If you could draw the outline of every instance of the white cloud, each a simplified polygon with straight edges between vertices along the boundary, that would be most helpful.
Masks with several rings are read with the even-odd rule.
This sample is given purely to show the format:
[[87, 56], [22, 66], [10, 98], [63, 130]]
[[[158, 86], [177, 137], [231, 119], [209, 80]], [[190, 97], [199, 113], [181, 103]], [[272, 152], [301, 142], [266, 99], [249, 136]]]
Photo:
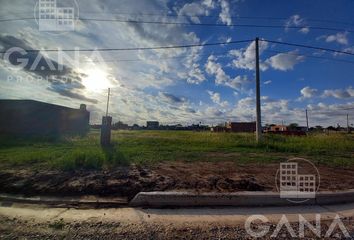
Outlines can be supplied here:
[[212, 117], [219, 117], [223, 115], [223, 112], [217, 108], [213, 107], [207, 107], [205, 111], [206, 115], [208, 115]]
[[323, 35], [317, 38], [317, 40], [323, 39], [327, 42], [335, 42], [339, 44], [346, 45], [348, 44], [348, 32], [342, 32], [344, 33], [339, 32], [338, 33], [330, 35]]
[[300, 90], [301, 96], [299, 100], [302, 100], [306, 98], [310, 98], [320, 96], [323, 98], [334, 97], [332, 98], [343, 99], [353, 98], [354, 96], [354, 90], [351, 85], [348, 88], [344, 89], [327, 89], [323, 91], [319, 92], [317, 89], [311, 88], [308, 86]]
[[310, 28], [308, 26], [304, 26], [306, 25], [306, 23], [305, 19], [300, 16], [301, 15], [295, 14], [288, 19], [285, 24], [285, 31], [287, 31], [292, 27], [303, 27], [297, 31], [303, 34], [306, 34], [310, 32]]
[[210, 10], [216, 7], [213, 1], [211, 0], [204, 0], [206, 1], [198, 2], [187, 3], [178, 11], [178, 15], [180, 15], [189, 16], [192, 21], [196, 23], [200, 23], [200, 20], [198, 16], [205, 16], [209, 15]]
[[230, 25], [232, 24], [232, 20], [230, 14], [230, 6], [228, 1], [226, 0], [219, 0], [221, 8], [221, 13], [220, 11], [219, 17], [221, 21], [222, 22], [228, 25]]
[[351, 53], [353, 53], [354, 55], [354, 46], [346, 48], [342, 51], [348, 52]]
[[354, 90], [351, 86], [346, 89], [328, 89], [323, 91], [322, 97], [333, 97], [339, 99], [343, 99], [350, 98], [354, 97]]
[[220, 93], [215, 92], [211, 91], [207, 91], [212, 101], [217, 104], [221, 106], [222, 107], [226, 107], [228, 106], [228, 102], [226, 101], [221, 101]]
[[303, 24], [304, 24], [305, 20], [304, 19], [299, 16], [301, 15], [296, 14], [294, 15], [292, 15], [286, 22], [285, 26], [286, 28], [290, 26], [299, 26]]
[[311, 88], [308, 86], [304, 87], [304, 88], [300, 90], [302, 100], [304, 98], [311, 98], [317, 95], [318, 90], [313, 88]]
[[297, 51], [295, 50], [296, 51], [291, 51], [287, 53], [280, 53], [271, 57], [270, 58], [266, 60], [266, 63], [270, 65], [274, 69], [283, 71], [292, 70], [296, 64], [297, 64], [303, 61], [305, 58], [304, 56], [296, 55]]
[[304, 34], [310, 33], [308, 32], [310, 31], [309, 27], [304, 27], [300, 29], [299, 32], [303, 33]]
[[[229, 54], [235, 58], [232, 62], [234, 67], [241, 69], [254, 70], [255, 66], [255, 43], [254, 41], [245, 49], [236, 49], [229, 51]], [[268, 43], [260, 40], [259, 45], [259, 54], [262, 54], [268, 47]], [[267, 69], [267, 66], [263, 63], [261, 61], [260, 66], [261, 70], [263, 70], [263, 71]]]
[[217, 63], [216, 60], [215, 56], [212, 55], [208, 57], [208, 60], [205, 66], [206, 70], [207, 73], [215, 76], [215, 84], [218, 85], [222, 85], [227, 86], [231, 88], [241, 90], [245, 84], [249, 83], [250, 82], [247, 77], [248, 76], [236, 76], [235, 78], [231, 78], [228, 74], [226, 74], [221, 65], [221, 64]]
[[265, 80], [264, 85], [267, 85], [271, 83], [273, 81], [269, 80], [267, 81], [266, 82]]

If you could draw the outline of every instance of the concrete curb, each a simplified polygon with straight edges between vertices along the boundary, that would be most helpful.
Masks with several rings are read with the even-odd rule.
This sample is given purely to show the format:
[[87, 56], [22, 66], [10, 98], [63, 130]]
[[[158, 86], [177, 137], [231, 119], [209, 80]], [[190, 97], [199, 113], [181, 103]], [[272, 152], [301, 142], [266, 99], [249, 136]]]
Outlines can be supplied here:
[[328, 205], [348, 203], [354, 203], [354, 189], [351, 190], [338, 192], [320, 192], [316, 194], [316, 198], [298, 202], [290, 201], [286, 199], [280, 198], [279, 193], [273, 192], [246, 192], [224, 193], [203, 193], [181, 192], [140, 192], [128, 203], [127, 198], [104, 198], [95, 196], [61, 197], [36, 196], [30, 197], [20, 195], [0, 194], [0, 206], [10, 206], [14, 203], [35, 204], [40, 204], [57, 207], [93, 208], [111, 208], [131, 206], [132, 207], [153, 207], [157, 208], [164, 207], [215, 207], [222, 206], [245, 207], [287, 206], [304, 205]]
[[129, 201], [125, 198], [105, 198], [94, 196], [63, 197], [51, 196], [33, 196], [29, 197], [21, 195], [4, 194], [0, 194], [0, 205], [2, 206], [11, 205], [12, 203], [35, 204], [39, 204], [58, 207], [75, 207], [82, 208], [80, 207], [93, 208], [116, 207], [127, 206]]
[[130, 201], [129, 205], [133, 207], [192, 207], [215, 206], [253, 207], [274, 206], [312, 205], [324, 205], [348, 203], [354, 203], [354, 189], [341, 192], [321, 192], [316, 194], [316, 198], [306, 200], [302, 199], [297, 199], [297, 202], [288, 200], [280, 197], [279, 193], [271, 192], [248, 192], [226, 193], [201, 193], [179, 192], [140, 192]]

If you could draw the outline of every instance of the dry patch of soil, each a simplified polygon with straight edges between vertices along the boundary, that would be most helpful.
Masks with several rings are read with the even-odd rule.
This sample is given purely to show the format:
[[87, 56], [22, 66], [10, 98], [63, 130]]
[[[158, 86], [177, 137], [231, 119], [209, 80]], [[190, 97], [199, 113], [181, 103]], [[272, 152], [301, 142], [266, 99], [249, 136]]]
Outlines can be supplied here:
[[[278, 169], [279, 165], [275, 163], [267, 164], [252, 164], [240, 165], [234, 162], [194, 162], [190, 163], [182, 162], [165, 162], [153, 166], [145, 167], [133, 165], [129, 167], [122, 167], [108, 170], [94, 171], [83, 170], [70, 172], [56, 171], [8, 170], [0, 170], [0, 193], [9, 193], [31, 195], [64, 195], [68, 196], [83, 195], [120, 196], [130, 199], [137, 193], [141, 191], [160, 191], [175, 190], [180, 191], [184, 190], [200, 192], [224, 192], [247, 191], [276, 191], [275, 182], [275, 176]], [[325, 166], [318, 166], [321, 177], [321, 182], [320, 191], [353, 189], [354, 184], [354, 167], [345, 169]]]

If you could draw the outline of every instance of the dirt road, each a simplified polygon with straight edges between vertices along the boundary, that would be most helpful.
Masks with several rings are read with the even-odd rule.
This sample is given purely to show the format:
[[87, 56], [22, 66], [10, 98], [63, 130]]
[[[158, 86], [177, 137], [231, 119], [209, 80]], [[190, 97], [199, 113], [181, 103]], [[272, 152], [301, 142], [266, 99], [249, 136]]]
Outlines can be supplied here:
[[[299, 214], [313, 225], [317, 214], [321, 214], [321, 236], [325, 235], [336, 214], [340, 216], [349, 234], [354, 237], [354, 204], [331, 206], [315, 206], [278, 208], [274, 207], [262, 208], [210, 208], [188, 209], [138, 209], [130, 208], [108, 209], [80, 209], [48, 208], [38, 205], [20, 205], [5, 206], [0, 207], [0, 239], [129, 239], [252, 239], [245, 227], [245, 222], [251, 215], [261, 214], [267, 218], [269, 222], [251, 226], [256, 231], [261, 230], [261, 227], [269, 227], [269, 231], [263, 239], [270, 239], [283, 215], [287, 217], [296, 235], [299, 235]], [[284, 226], [275, 239], [288, 239], [292, 236]], [[337, 227], [330, 237], [339, 239], [344, 238], [343, 232]], [[313, 233], [306, 227], [305, 237], [315, 237]]]

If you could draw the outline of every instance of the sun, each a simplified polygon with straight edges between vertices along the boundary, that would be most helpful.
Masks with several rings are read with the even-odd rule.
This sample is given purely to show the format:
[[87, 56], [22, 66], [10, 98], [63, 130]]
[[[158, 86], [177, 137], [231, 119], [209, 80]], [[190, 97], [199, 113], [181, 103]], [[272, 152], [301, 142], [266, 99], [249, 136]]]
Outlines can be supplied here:
[[109, 75], [104, 71], [100, 69], [96, 68], [94, 69], [90, 69], [84, 72], [87, 76], [83, 79], [83, 84], [88, 91], [95, 92], [99, 92], [108, 88], [112, 85], [111, 84], [108, 78], [109, 78]]

